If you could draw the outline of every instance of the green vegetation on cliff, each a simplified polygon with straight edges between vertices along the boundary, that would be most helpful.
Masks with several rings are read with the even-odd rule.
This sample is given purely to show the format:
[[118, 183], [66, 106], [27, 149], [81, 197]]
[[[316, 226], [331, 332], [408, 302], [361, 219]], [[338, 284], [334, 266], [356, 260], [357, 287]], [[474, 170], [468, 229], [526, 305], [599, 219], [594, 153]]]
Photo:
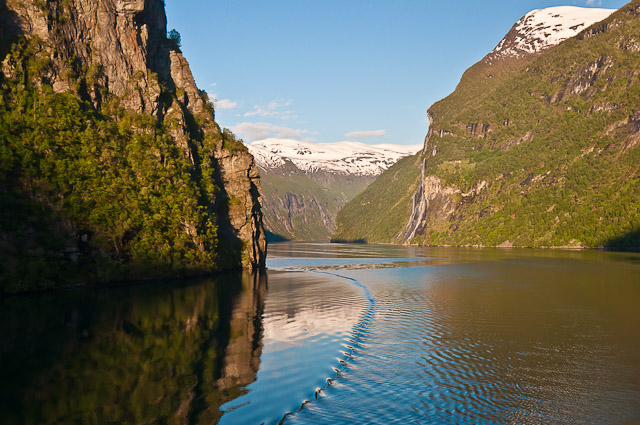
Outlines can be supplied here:
[[[355, 241], [359, 242], [372, 241], [393, 241], [404, 228], [405, 222], [398, 220], [398, 217], [408, 217], [411, 212], [411, 198], [418, 186], [420, 177], [420, 154], [401, 159], [381, 175], [368, 187], [340, 210], [337, 217], [338, 228], [333, 238], [334, 241]], [[404, 189], [398, 192], [399, 187]]]
[[[121, 280], [195, 275], [263, 263], [264, 245], [257, 190], [252, 180], [259, 177], [246, 148], [229, 131], [222, 133], [214, 120], [213, 107], [195, 86], [188, 65], [163, 32], [156, 52], [164, 78], [148, 69], [132, 71], [124, 65], [108, 72], [132, 74], [124, 81], [109, 79], [102, 64], [67, 55], [72, 42], [89, 51], [84, 40], [67, 40], [63, 28], [67, 21], [60, 11], [68, 12], [72, 6], [64, 2], [58, 8], [58, 16], [48, 12], [42, 16], [56, 24], [46, 41], [36, 35], [19, 33], [2, 38], [0, 78], [0, 280], [0, 293]], [[0, 22], [11, 21], [14, 11], [2, 10]], [[35, 15], [38, 6], [27, 3], [17, 6]], [[126, 61], [129, 57], [124, 52], [101, 52]], [[164, 11], [155, 10], [156, 16], [148, 17], [163, 22]], [[119, 96], [110, 91], [120, 83], [124, 88]]]
[[[387, 171], [339, 214], [336, 238], [374, 242], [407, 242], [430, 245], [599, 246], [640, 247], [640, 59], [640, 2], [634, 1], [604, 21], [536, 57], [510, 59], [494, 64], [480, 62], [466, 72], [455, 92], [430, 108], [431, 126], [424, 152], [411, 162], [406, 161]], [[426, 163], [421, 191], [412, 202], [417, 185], [391, 181], [391, 174], [412, 174], [418, 181], [423, 159]], [[365, 219], [374, 201], [377, 215], [375, 221]], [[400, 201], [406, 206], [400, 210], [393, 207]]]
[[[0, 232], [11, 236], [3, 242], [17, 255], [5, 257], [0, 272], [6, 283], [5, 290], [17, 290], [34, 281], [42, 287], [57, 281], [66, 263], [56, 258], [66, 249], [70, 230], [60, 223], [68, 220], [81, 230], [79, 237], [103, 254], [89, 260], [96, 263], [97, 279], [110, 280], [124, 259], [141, 267], [148, 273], [153, 268], [158, 274], [171, 270], [200, 268], [211, 269], [218, 263], [216, 218], [197, 200], [214, 194], [217, 189], [210, 179], [193, 179], [191, 166], [170, 137], [164, 125], [157, 125], [154, 117], [126, 112], [115, 103], [103, 107], [104, 114], [95, 110], [78, 96], [70, 93], [55, 93], [46, 85], [36, 89], [30, 82], [29, 73], [38, 73], [38, 62], [43, 59], [31, 52], [28, 43], [16, 44], [11, 56], [14, 61], [24, 63], [19, 74], [3, 81], [0, 97], [0, 198]], [[212, 165], [202, 154], [198, 169], [203, 174], [211, 173]], [[187, 226], [193, 226], [202, 237], [194, 238], [183, 230]], [[200, 149], [205, 150], [210, 140], [205, 140]], [[67, 256], [81, 254], [72, 249]]]

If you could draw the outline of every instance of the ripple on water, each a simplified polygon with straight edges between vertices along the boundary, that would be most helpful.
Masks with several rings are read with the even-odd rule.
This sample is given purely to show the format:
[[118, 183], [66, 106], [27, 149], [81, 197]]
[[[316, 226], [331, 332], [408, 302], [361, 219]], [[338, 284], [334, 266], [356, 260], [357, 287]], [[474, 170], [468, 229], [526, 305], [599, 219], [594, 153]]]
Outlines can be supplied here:
[[362, 331], [356, 325], [361, 317], [367, 314], [368, 302], [360, 288], [334, 276], [305, 272], [269, 272], [269, 288], [263, 316], [263, 347], [257, 379], [246, 388], [247, 393], [221, 407], [223, 414], [220, 424], [261, 423], [276, 423], [287, 413], [299, 409], [303, 402], [315, 399], [317, 390], [327, 386], [327, 379], [334, 379], [338, 368], [342, 367], [346, 357], [342, 352], [351, 353], [350, 346], [359, 346], [358, 337]]
[[[368, 323], [364, 350], [353, 350], [352, 357], [341, 369], [340, 377], [318, 401], [289, 416], [285, 422], [294, 424], [403, 423], [620, 423], [640, 419], [640, 313], [629, 300], [640, 300], [637, 266], [632, 274], [586, 262], [545, 266], [538, 261], [482, 262], [475, 261], [466, 264], [367, 270], [339, 270], [341, 274], [366, 286], [376, 302], [375, 314]], [[610, 279], [618, 272], [617, 287], [608, 289]]]

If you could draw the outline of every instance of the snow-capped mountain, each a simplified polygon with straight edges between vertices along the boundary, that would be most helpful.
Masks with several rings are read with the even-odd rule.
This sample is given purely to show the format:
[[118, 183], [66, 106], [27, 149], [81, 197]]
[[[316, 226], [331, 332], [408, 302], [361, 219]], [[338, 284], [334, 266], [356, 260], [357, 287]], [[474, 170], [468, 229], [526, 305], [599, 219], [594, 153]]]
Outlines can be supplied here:
[[570, 6], [562, 6], [534, 10], [528, 13], [516, 23], [492, 52], [484, 59], [490, 63], [498, 59], [510, 57], [520, 57], [524, 55], [540, 52], [558, 44], [563, 41], [576, 35], [583, 30], [597, 22], [604, 20], [613, 13], [615, 9], [586, 8]]
[[246, 145], [254, 157], [258, 166], [264, 169], [274, 169], [285, 165], [288, 160], [301, 170], [307, 172], [323, 171], [362, 176], [377, 176], [400, 159], [407, 156], [412, 155], [421, 150], [422, 145], [397, 145], [387, 144], [369, 145], [357, 142], [311, 143], [287, 139], [266, 139]]

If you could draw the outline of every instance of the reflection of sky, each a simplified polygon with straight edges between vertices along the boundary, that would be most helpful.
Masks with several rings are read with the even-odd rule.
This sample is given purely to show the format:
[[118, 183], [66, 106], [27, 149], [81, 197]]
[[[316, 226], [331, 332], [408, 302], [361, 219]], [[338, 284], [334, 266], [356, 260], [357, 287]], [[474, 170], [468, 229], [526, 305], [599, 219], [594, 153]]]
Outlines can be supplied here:
[[285, 313], [277, 313], [264, 318], [263, 324], [264, 332], [263, 343], [265, 348], [274, 351], [282, 348], [300, 344], [300, 341], [306, 340], [323, 335], [341, 337], [347, 336], [353, 325], [358, 319], [361, 309], [359, 305], [355, 308], [334, 310], [330, 316], [326, 311], [321, 311], [316, 308], [306, 308], [299, 311], [292, 317]]
[[360, 265], [369, 265], [402, 262], [409, 262], [427, 260], [427, 258], [417, 257], [412, 258], [330, 258], [271, 258], [267, 259], [267, 267], [274, 270], [281, 269], [290, 269], [302, 267], [331, 266], [336, 266], [347, 265], [351, 266]]
[[220, 407], [224, 414], [220, 421], [221, 424], [259, 423], [277, 423], [284, 413], [297, 410], [303, 401], [314, 399], [316, 389], [326, 387], [327, 379], [336, 377], [334, 369], [339, 367], [344, 343], [348, 344], [352, 329], [361, 315], [366, 304], [360, 289], [344, 280], [322, 274], [293, 272], [271, 272], [269, 276], [269, 288], [265, 302], [265, 309], [263, 317], [263, 347], [257, 379], [247, 387], [248, 393]]

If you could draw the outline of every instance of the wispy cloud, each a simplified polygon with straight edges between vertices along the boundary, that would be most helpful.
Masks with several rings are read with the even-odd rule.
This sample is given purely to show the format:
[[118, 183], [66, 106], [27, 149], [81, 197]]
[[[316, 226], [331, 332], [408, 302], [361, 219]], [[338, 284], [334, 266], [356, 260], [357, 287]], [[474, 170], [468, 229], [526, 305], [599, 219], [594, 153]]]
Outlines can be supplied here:
[[296, 118], [295, 112], [289, 109], [283, 109], [290, 106], [293, 102], [292, 100], [282, 101], [275, 100], [266, 105], [254, 105], [253, 110], [247, 112], [242, 116], [247, 117], [255, 116], [266, 117], [271, 117], [278, 118], [284, 120]]
[[349, 139], [357, 139], [376, 138], [383, 137], [387, 136], [386, 130], [382, 129], [380, 130], [358, 131], [347, 132], [344, 136]]
[[216, 100], [214, 104], [217, 109], [221, 109], [223, 110], [236, 108], [238, 106], [237, 102], [233, 101], [229, 99], [222, 99], [220, 100]]
[[238, 103], [229, 99], [222, 99], [218, 100], [216, 94], [211, 93], [207, 93], [210, 101], [213, 103], [215, 108], [221, 110], [227, 110], [236, 108], [238, 105]]
[[598, 5], [596, 6], [601, 6], [602, 4], [602, 0], [587, 0], [586, 3], [589, 6]]
[[302, 129], [296, 129], [288, 127], [275, 125], [263, 122], [243, 122], [231, 127], [231, 130], [235, 133], [239, 135], [244, 139], [249, 142], [268, 138], [272, 137], [276, 138], [291, 139], [300, 139], [305, 141], [309, 141], [313, 140], [304, 136], [314, 134], [311, 131]]

